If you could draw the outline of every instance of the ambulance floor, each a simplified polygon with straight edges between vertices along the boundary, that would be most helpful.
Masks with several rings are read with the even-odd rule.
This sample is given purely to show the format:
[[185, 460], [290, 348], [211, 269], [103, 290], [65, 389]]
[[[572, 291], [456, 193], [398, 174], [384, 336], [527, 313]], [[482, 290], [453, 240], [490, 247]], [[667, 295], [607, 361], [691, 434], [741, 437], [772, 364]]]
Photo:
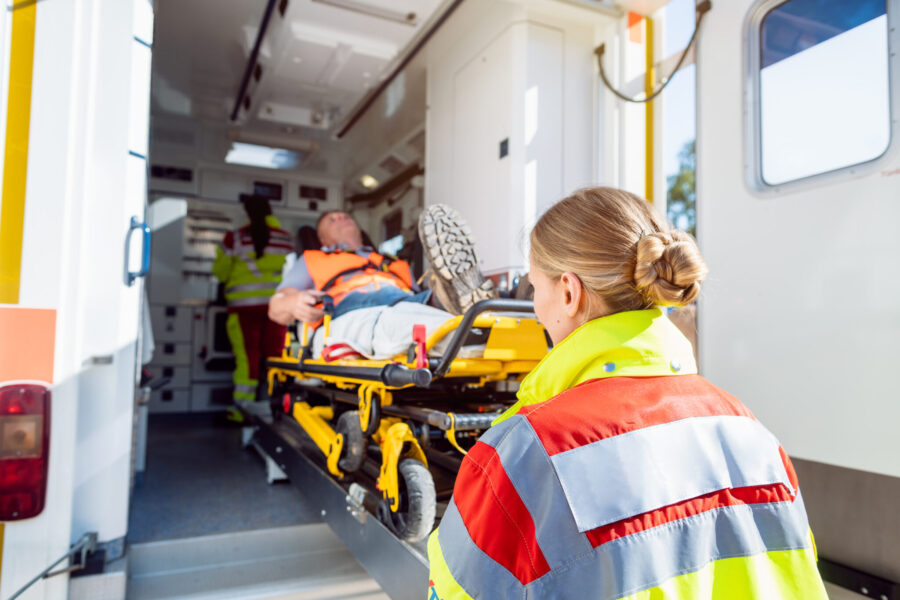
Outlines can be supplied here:
[[306, 505], [301, 494], [287, 482], [267, 484], [264, 463], [256, 451], [241, 448], [241, 429], [216, 419], [211, 415], [153, 415], [149, 420], [146, 468], [142, 478], [135, 486], [132, 496], [127, 539], [131, 543], [137, 543], [311, 523], [320, 520]]

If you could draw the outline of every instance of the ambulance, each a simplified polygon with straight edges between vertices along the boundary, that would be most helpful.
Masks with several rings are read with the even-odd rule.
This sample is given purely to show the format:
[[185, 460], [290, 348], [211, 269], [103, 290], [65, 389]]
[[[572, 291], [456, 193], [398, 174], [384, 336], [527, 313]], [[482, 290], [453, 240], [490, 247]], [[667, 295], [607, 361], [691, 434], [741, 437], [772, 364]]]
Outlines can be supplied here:
[[246, 223], [240, 197], [264, 196], [283, 229], [293, 234], [328, 210], [348, 211], [381, 252], [405, 254], [422, 273], [415, 223], [424, 206], [451, 205], [471, 225], [483, 273], [508, 293], [527, 271], [527, 232], [544, 210], [579, 187], [608, 184], [640, 194], [677, 226], [695, 234], [711, 272], [698, 305], [679, 317], [693, 337], [702, 375], [739, 397], [780, 440], [797, 468], [825, 582], [833, 599], [900, 599], [900, 393], [893, 374], [900, 364], [900, 123], [900, 0], [6, 0], [0, 17], [0, 599], [237, 598], [423, 598], [428, 586], [424, 544], [399, 540], [358, 485], [329, 477], [282, 425], [227, 425], [222, 415], [232, 402], [234, 361], [227, 335], [227, 310], [211, 266], [225, 234]]

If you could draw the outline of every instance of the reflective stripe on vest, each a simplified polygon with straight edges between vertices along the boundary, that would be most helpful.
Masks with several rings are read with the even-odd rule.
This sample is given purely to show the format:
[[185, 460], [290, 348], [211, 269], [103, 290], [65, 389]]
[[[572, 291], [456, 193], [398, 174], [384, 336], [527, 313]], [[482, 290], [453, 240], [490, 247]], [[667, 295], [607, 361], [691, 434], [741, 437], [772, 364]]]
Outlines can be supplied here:
[[228, 298], [226, 295], [227, 305], [231, 307], [263, 306], [268, 304], [270, 296], [268, 295], [263, 295], [261, 296], [252, 296], [237, 298]]
[[[624, 537], [603, 545], [591, 552], [573, 556], [566, 566], [524, 585], [511, 573], [494, 560], [486, 560], [482, 549], [476, 545], [454, 502], [450, 503], [435, 535], [448, 571], [460, 587], [476, 597], [493, 598], [529, 597], [535, 598], [611, 600], [657, 586], [673, 577], [698, 570], [715, 561], [726, 559], [751, 561], [754, 555], [787, 550], [807, 550], [810, 546], [807, 523], [800, 499], [793, 502], [733, 506], [686, 517], [675, 527], [659, 527], [645, 535]], [[775, 582], [757, 580], [757, 587], [765, 589]], [[752, 570], [747, 577], [756, 579]], [[816, 569], [814, 563], [805, 567]]]
[[412, 279], [408, 263], [400, 260], [393, 260], [386, 263], [386, 258], [374, 252], [365, 257], [360, 256], [353, 252], [327, 252], [319, 250], [304, 251], [303, 258], [316, 289], [328, 292], [334, 299], [336, 305], [341, 299], [354, 290], [370, 284], [380, 282], [410, 291], [412, 286]]
[[262, 256], [257, 258], [249, 226], [242, 227], [233, 233], [228, 233], [223, 241], [223, 252], [231, 257], [225, 289], [225, 297], [229, 306], [256, 306], [265, 305], [270, 297], [275, 293], [280, 282], [286, 255], [293, 250], [291, 234], [279, 228], [277, 220], [270, 216], [265, 219], [269, 229], [269, 240]]
[[274, 292], [280, 282], [274, 281], [262, 281], [260, 282], [248, 283], [228, 286], [225, 290], [226, 294], [253, 291], [269, 291]]
[[[719, 560], [746, 561], [746, 570], [733, 570], [762, 590], [788, 583], [793, 574], [781, 572], [763, 556], [784, 551], [799, 551], [803, 556], [789, 559], [799, 564], [800, 596], [825, 599], [812, 556], [809, 528], [792, 466], [777, 442], [737, 400], [695, 375], [673, 377], [621, 378], [590, 381], [543, 403], [527, 406], [517, 415], [489, 429], [464, 459], [456, 481], [453, 499], [437, 531], [438, 557], [453, 583], [474, 597], [617, 598], [656, 587], [672, 578], [697, 571]], [[431, 570], [438, 598], [452, 587], [440, 568]]]

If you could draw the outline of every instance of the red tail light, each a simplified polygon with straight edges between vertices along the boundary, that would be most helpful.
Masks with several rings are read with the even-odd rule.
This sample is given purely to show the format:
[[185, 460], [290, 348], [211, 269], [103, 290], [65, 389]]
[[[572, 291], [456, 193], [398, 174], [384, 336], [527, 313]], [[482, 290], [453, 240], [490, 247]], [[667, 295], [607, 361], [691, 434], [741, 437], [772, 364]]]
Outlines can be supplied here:
[[0, 387], [0, 521], [12, 521], [34, 517], [41, 513], [44, 507], [47, 487], [50, 411], [50, 392], [44, 386], [29, 384], [18, 384]]

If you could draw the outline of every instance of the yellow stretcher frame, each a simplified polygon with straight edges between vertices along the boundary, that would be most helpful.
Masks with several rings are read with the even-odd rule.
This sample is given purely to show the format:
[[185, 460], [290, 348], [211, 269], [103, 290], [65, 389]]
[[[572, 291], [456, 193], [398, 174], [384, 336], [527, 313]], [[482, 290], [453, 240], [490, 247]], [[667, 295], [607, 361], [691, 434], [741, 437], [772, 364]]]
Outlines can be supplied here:
[[[310, 330], [304, 323], [299, 351], [293, 352], [289, 333], [281, 357], [270, 359], [267, 374], [269, 396], [274, 394], [276, 382], [284, 384], [291, 380], [317, 379], [343, 390], [356, 390], [362, 431], [368, 432], [381, 447], [383, 457], [377, 487], [394, 512], [400, 507], [398, 465], [401, 458], [415, 458], [427, 466], [425, 454], [408, 425], [397, 418], [382, 417], [378, 423], [371, 423], [373, 399], [377, 397], [381, 407], [393, 404], [395, 391], [415, 387], [413, 383], [397, 385], [340, 374], [340, 369], [383, 369], [391, 365], [401, 365], [411, 370], [416, 368], [418, 356], [399, 354], [389, 359], [340, 359], [329, 362], [319, 358], [301, 358], [308, 347]], [[526, 301], [506, 301], [487, 300], [470, 309], [474, 313], [453, 317], [430, 334], [425, 342], [426, 354], [449, 335], [466, 335], [457, 333], [460, 327], [491, 330], [481, 357], [453, 358], [440, 379], [475, 379], [469, 386], [479, 388], [490, 382], [509, 380], [519, 381], [533, 369], [548, 351], [544, 327], [535, 316], [526, 314], [511, 316], [507, 311], [511, 309], [532, 310], [534, 305]], [[329, 407], [311, 406], [303, 401], [292, 404], [291, 415], [310, 436], [325, 458], [328, 471], [339, 478], [345, 476], [337, 466], [344, 441], [342, 435], [332, 428], [333, 412]], [[456, 440], [455, 419], [451, 413], [451, 427], [444, 433], [448, 443], [463, 454], [467, 453]], [[326, 338], [330, 329], [330, 316], [326, 315], [323, 325]], [[326, 367], [331, 373], [320, 372]], [[456, 353], [458, 345], [450, 351]]]

